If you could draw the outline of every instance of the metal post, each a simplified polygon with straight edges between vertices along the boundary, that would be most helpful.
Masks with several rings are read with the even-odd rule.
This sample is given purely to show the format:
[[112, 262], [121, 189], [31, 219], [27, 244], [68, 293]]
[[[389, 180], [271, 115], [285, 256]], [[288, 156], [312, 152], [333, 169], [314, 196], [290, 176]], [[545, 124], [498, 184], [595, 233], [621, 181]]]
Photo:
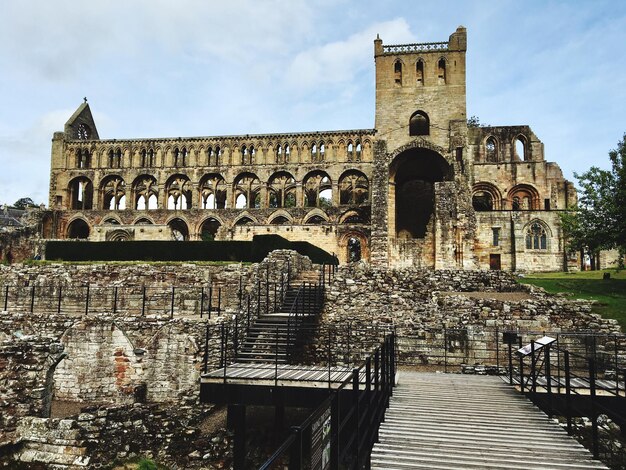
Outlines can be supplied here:
[[290, 449], [290, 454], [288, 470], [300, 470], [305, 467], [303, 467], [303, 463], [302, 452], [303, 448], [302, 441], [302, 430], [299, 426], [295, 426], [291, 428], [292, 432], [295, 436], [295, 440]]
[[31, 288], [31, 292], [30, 307], [30, 313], [32, 314], [34, 310], [35, 291], [35, 286], [34, 284]]
[[170, 318], [173, 318], [174, 314], [174, 310], [175, 294], [175, 286], [172, 286], [171, 301], [171, 309]]
[[495, 338], [496, 358], [496, 365], [497, 375], [500, 375], [499, 351], [499, 331], [497, 325], [495, 328]]
[[278, 345], [279, 339], [278, 334], [279, 336], [279, 330], [278, 326], [276, 326], [275, 335], [275, 340], [276, 338], [275, 345], [275, 386], [278, 386]]
[[113, 314], [115, 315], [117, 311], [117, 302], [118, 286], [114, 287], [114, 291], [113, 308]]
[[[57, 314], [60, 314], [61, 310], [62, 294], [62, 285], [59, 285], [58, 295]], [[8, 292], [7, 290], [7, 294], [8, 296]]]
[[536, 394], [537, 376], [537, 359], [535, 355], [535, 341], [531, 340], [531, 363], [532, 385], [532, 392]]
[[209, 336], [209, 322], [207, 321], [205, 338], [204, 359], [204, 373], [206, 374], [208, 370], [208, 356]]
[[339, 395], [336, 393], [332, 395], [331, 404], [331, 444], [330, 467], [331, 469], [335, 469], [339, 468], [339, 435], [340, 415]]
[[566, 398], [567, 422], [567, 432], [570, 436], [572, 433], [572, 427], [571, 404], [571, 381], [570, 370], [569, 355], [569, 351], [565, 350], [564, 351], [565, 382]]
[[512, 338], [510, 338], [508, 342], [508, 351], [509, 371], [509, 385], [513, 385], [513, 366], [512, 345]]
[[260, 281], [260, 277], [257, 281], [257, 317], [260, 317], [261, 295], [261, 290]]
[[447, 329], [445, 325], [444, 326], [444, 373], [447, 373], [447, 356], [448, 348], [447, 333]]
[[331, 389], [331, 346], [332, 344], [331, 331], [329, 327], [328, 332], [327, 354], [328, 368], [328, 388]]
[[[589, 374], [590, 390], [591, 402], [592, 434], [593, 454], [594, 458], [598, 460], [599, 456], [598, 419], [598, 414], [596, 410], [596, 373], [595, 358], [589, 358]], [[595, 335], [594, 337], [594, 356], [595, 354]]]
[[142, 306], [141, 315], [144, 316], [145, 316], [146, 304], [146, 287], [144, 284], [142, 287]]
[[9, 285], [6, 285], [5, 287], [4, 306], [4, 311], [7, 311], [8, 309], [8, 305], [9, 289]]
[[546, 384], [546, 390], [551, 404], [552, 397], [551, 380], [550, 348], [550, 344], [544, 345], [544, 356]]
[[[242, 297], [243, 293], [242, 284], [242, 277], [240, 273], [239, 280], [238, 298], [239, 300], [239, 308], [241, 311], [242, 303]], [[212, 284], [213, 283], [209, 284], [212, 285]]]
[[265, 291], [266, 297], [266, 314], [269, 314], [269, 262], [266, 266], [266, 293]]
[[247, 327], [249, 330], [250, 326], [250, 296], [251, 295], [247, 294]]
[[200, 318], [204, 317], [203, 316], [204, 300], [204, 288], [202, 285], [201, 289], [200, 308]]
[[224, 326], [223, 322], [220, 326], [220, 367], [225, 367], [225, 347], [224, 341], [225, 335]]
[[87, 284], [86, 293], [85, 311], [85, 315], [88, 315], [89, 297], [90, 295], [90, 288], [89, 284]]
[[212, 282], [209, 286], [209, 297], [208, 314], [209, 320], [211, 317], [212, 305], [212, 301], [213, 293]]
[[380, 352], [379, 348], [377, 348], [374, 355], [374, 391], [379, 393], [380, 389], [379, 377], [380, 367]]
[[218, 287], [218, 301], [217, 310], [219, 316], [221, 313], [221, 287]]
[[354, 408], [354, 414], [353, 412], [354, 420], [354, 462], [356, 463], [355, 468], [360, 468], [359, 464], [360, 432], [360, 417], [359, 394], [359, 369], [354, 367], [352, 377], [353, 398], [352, 400]]
[[[524, 358], [523, 354], [520, 354], [519, 357], [520, 364], [519, 365], [519, 372], [520, 390], [523, 394], [525, 388], [524, 383], [524, 379], [523, 362]], [[518, 338], [519, 346], [520, 350], [522, 347], [522, 339], [521, 334]]]

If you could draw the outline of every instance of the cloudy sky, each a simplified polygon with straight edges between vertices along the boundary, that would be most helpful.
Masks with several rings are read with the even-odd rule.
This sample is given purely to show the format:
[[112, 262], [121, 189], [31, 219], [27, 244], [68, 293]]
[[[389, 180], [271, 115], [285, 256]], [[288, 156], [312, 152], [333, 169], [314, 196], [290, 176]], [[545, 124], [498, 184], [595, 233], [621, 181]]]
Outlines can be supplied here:
[[373, 40], [379, 33], [385, 44], [443, 41], [461, 24], [468, 28], [467, 81], [468, 115], [477, 115], [482, 123], [494, 125], [530, 125], [544, 143], [547, 159], [559, 163], [568, 179], [592, 165], [608, 167], [607, 151], [614, 148], [626, 130], [626, 2], [614, 0], [457, 0], [231, 0], [227, 1], [193, 0], [0, 0], [0, 203], [12, 203], [22, 196], [47, 203], [51, 133], [59, 131], [86, 95], [102, 138], [167, 137], [371, 128], [374, 120]]

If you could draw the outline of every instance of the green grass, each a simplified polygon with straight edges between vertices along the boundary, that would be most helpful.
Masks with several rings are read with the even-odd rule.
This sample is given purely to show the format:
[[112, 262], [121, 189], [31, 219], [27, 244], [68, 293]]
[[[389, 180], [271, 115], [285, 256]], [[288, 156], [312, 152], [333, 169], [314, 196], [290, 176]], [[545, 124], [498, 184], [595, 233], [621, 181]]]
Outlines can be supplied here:
[[[619, 272], [612, 270], [603, 270], [601, 271], [590, 271], [571, 273], [558, 272], [550, 273], [534, 273], [518, 280], [522, 283], [531, 284], [544, 288], [548, 293], [568, 293], [572, 298], [594, 300], [598, 302], [594, 307], [593, 311], [607, 318], [617, 319], [623, 331], [626, 331], [626, 269]], [[603, 279], [604, 272], [610, 273], [611, 278], [607, 280]]]

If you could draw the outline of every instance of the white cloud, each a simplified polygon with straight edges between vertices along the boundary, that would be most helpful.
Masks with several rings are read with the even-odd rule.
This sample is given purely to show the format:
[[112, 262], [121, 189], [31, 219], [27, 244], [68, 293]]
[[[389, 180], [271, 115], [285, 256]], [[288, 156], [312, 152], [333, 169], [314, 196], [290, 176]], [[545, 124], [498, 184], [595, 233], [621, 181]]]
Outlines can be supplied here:
[[372, 68], [373, 42], [377, 34], [388, 44], [413, 42], [415, 40], [405, 19], [399, 18], [394, 20], [371, 25], [364, 30], [350, 35], [347, 39], [326, 44], [308, 49], [297, 54], [288, 68], [286, 76], [286, 83], [292, 88], [306, 91], [330, 84], [340, 84], [352, 82], [365, 70]]

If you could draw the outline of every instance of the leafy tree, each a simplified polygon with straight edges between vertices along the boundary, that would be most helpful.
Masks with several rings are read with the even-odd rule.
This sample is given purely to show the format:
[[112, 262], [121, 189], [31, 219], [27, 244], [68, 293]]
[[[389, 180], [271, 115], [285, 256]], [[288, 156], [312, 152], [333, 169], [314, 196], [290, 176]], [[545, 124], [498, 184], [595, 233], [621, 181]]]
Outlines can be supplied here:
[[26, 198], [21, 198], [16, 201], [13, 205], [14, 208], [21, 209], [26, 209], [27, 207], [31, 207], [35, 206], [35, 205], [34, 201], [30, 198], [28, 197], [24, 197]]
[[561, 218], [569, 249], [580, 251], [589, 255], [594, 269], [596, 256], [601, 249], [617, 248], [623, 256], [626, 248], [626, 133], [616, 149], [609, 152], [612, 167], [611, 170], [604, 170], [594, 166], [582, 174], [575, 173], [580, 188], [579, 199], [577, 207], [565, 212]]

